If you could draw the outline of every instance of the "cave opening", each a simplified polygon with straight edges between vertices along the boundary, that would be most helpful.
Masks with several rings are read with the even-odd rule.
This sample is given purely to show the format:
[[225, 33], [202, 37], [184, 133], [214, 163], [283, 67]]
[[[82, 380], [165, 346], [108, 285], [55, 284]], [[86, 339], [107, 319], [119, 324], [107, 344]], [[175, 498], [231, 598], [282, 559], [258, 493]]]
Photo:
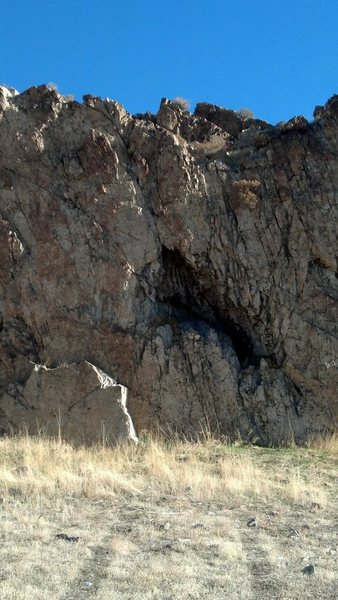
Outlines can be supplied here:
[[258, 365], [260, 358], [255, 349], [255, 345], [250, 331], [244, 323], [245, 315], [241, 318], [238, 309], [232, 306], [230, 302], [221, 305], [215, 294], [215, 286], [211, 287], [206, 284], [203, 272], [199, 278], [192, 266], [188, 264], [177, 250], [170, 250], [163, 246], [162, 253], [162, 264], [163, 274], [161, 283], [158, 289], [158, 299], [162, 312], [167, 312], [168, 316], [173, 317], [179, 322], [184, 323], [191, 321], [195, 324], [199, 321], [201, 328], [204, 324], [227, 336], [231, 341], [242, 369], [249, 365]]

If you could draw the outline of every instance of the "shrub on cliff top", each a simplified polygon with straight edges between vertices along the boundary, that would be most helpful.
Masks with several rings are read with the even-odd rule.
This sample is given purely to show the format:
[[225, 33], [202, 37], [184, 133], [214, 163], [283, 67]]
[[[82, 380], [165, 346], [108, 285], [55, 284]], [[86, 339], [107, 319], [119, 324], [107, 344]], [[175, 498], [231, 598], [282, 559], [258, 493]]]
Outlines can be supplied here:
[[172, 100], [172, 104], [177, 107], [181, 108], [184, 111], [188, 111], [190, 106], [190, 101], [181, 97], [177, 97]]
[[254, 119], [254, 115], [252, 111], [250, 109], [246, 108], [242, 108], [237, 111], [240, 116], [244, 119], [246, 120], [250, 119]]

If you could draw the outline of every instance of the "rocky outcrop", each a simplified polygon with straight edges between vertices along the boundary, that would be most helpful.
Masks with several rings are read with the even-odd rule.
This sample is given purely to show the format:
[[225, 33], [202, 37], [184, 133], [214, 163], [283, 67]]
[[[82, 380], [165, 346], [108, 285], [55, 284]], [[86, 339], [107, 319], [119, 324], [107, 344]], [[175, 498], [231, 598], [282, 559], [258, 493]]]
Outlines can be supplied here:
[[[103, 425], [111, 438], [134, 437], [130, 416], [137, 432], [158, 427], [188, 434], [207, 429], [227, 436], [240, 436], [266, 444], [282, 443], [292, 438], [300, 441], [335, 428], [338, 410], [337, 237], [338, 159], [338, 97], [334, 97], [323, 107], [317, 107], [311, 124], [301, 117], [276, 126], [204, 103], [192, 114], [164, 99], [157, 114], [129, 115], [119, 103], [85, 95], [83, 104], [64, 98], [45, 85], [20, 93], [0, 87], [0, 430], [5, 433], [26, 424], [32, 431], [38, 422], [55, 434], [56, 415], [60, 415], [67, 439], [95, 441]], [[95, 389], [103, 371], [117, 386]], [[128, 388], [128, 415], [122, 391]]]
[[127, 391], [125, 387], [117, 384], [113, 379], [86, 361], [79, 364], [63, 365], [53, 369], [49, 369], [43, 365], [35, 365], [28, 379], [24, 384], [9, 384], [2, 398], [3, 428], [8, 430], [14, 423], [16, 429], [20, 429], [24, 432], [55, 436], [61, 436], [65, 440], [75, 444], [90, 443], [113, 443], [124, 440], [138, 442], [131, 419], [126, 409]]

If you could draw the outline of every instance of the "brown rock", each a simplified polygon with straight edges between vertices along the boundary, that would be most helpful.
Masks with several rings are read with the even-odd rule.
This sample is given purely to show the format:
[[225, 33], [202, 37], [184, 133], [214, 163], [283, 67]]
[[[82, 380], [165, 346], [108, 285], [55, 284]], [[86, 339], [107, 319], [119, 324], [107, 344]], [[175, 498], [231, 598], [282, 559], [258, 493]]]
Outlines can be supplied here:
[[338, 358], [337, 200], [338, 176], [337, 96], [316, 112], [314, 124], [298, 117], [276, 128], [212, 105], [199, 104], [194, 115], [176, 108], [170, 101], [163, 102], [157, 115], [129, 115], [118, 102], [86, 95], [83, 104], [68, 101], [46, 85], [19, 94], [2, 86], [0, 93], [0, 425], [2, 432], [39, 422], [55, 435], [60, 394], [65, 436], [77, 442], [97, 440], [102, 422], [111, 437], [134, 437], [118, 386], [100, 389], [98, 368], [129, 390], [128, 408], [136, 429], [159, 427], [191, 434], [207, 429], [223, 434], [247, 437], [262, 443], [281, 443], [293, 438], [297, 441], [334, 429], [337, 420]]

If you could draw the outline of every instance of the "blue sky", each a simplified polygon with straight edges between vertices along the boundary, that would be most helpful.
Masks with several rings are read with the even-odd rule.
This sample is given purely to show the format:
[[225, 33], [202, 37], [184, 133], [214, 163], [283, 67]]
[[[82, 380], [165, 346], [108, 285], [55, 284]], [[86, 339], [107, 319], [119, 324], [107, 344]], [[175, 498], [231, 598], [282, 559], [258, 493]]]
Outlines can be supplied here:
[[191, 101], [192, 110], [196, 102], [207, 101], [234, 109], [248, 107], [259, 117], [274, 123], [302, 113], [311, 119], [314, 106], [323, 103], [333, 94], [338, 92], [338, 0], [165, 0], [30, 0], [2, 0], [0, 25], [1, 53], [0, 81], [21, 91], [32, 85], [55, 82], [63, 94], [73, 94], [79, 101], [86, 92], [119, 100], [131, 112], [157, 111], [161, 97], [181, 96]]

